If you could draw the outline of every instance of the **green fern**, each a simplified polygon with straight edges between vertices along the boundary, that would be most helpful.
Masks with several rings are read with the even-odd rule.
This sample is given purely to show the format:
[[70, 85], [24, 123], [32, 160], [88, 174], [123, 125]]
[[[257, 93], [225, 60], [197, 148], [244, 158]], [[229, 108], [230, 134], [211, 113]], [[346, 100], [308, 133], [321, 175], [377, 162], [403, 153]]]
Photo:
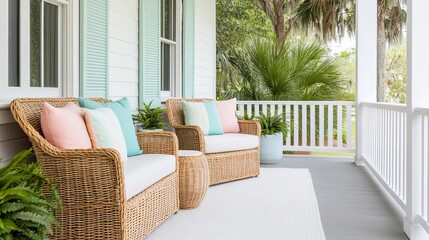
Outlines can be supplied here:
[[285, 136], [287, 135], [288, 131], [288, 124], [285, 120], [284, 122], [282, 115], [271, 115], [269, 111], [267, 115], [262, 112], [259, 113], [261, 114], [255, 118], [260, 122], [261, 126], [261, 133], [263, 136], [276, 134], [277, 133], [282, 133], [284, 137]]
[[[53, 232], [53, 226], [59, 227], [59, 223], [55, 217], [55, 213], [61, 209], [61, 201], [55, 183], [46, 179], [38, 162], [28, 164], [26, 163], [30, 155], [32, 155], [32, 149], [18, 153], [8, 165], [0, 169], [0, 239], [47, 239]], [[50, 194], [46, 196], [46, 194], [41, 190], [47, 187], [51, 190]]]
[[144, 107], [142, 109], [138, 109], [138, 114], [134, 115], [133, 116], [133, 120], [137, 121], [138, 122], [142, 124], [143, 129], [153, 130], [156, 129], [163, 129], [166, 125], [162, 117], [164, 113], [164, 110], [160, 107], [152, 108], [151, 106], [152, 102], [151, 100], [148, 104], [144, 103]]

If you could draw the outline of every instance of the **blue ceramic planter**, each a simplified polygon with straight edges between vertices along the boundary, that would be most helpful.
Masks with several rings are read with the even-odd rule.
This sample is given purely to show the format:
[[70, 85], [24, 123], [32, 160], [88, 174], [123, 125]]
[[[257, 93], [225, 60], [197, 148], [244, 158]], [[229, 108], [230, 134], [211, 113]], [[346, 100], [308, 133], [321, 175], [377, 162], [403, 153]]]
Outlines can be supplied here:
[[260, 149], [260, 157], [261, 163], [277, 163], [282, 158], [283, 154], [283, 138], [282, 133], [277, 133], [273, 135], [271, 135], [261, 136]]

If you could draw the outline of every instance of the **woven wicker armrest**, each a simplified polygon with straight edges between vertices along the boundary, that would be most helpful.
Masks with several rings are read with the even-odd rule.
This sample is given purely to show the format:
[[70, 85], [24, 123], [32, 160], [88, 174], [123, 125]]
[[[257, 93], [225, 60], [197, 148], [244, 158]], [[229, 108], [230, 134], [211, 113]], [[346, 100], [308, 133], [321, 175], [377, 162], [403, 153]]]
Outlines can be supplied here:
[[254, 135], [260, 136], [261, 134], [261, 129], [260, 124], [258, 121], [250, 120], [239, 120], [238, 122], [239, 124], [241, 134], [242, 133]]
[[[63, 210], [57, 216], [63, 228], [62, 231], [56, 232], [56, 239], [71, 239], [72, 235], [78, 239], [89, 238], [97, 238], [98, 234], [106, 229], [110, 229], [109, 236], [115, 239], [125, 239], [125, 227], [123, 223], [125, 218], [125, 202], [124, 181], [122, 165], [119, 154], [116, 150], [112, 149], [63, 150], [53, 151], [44, 151], [36, 145], [37, 157], [40, 161], [46, 177], [56, 181], [58, 190], [62, 200]], [[71, 216], [74, 221], [68, 221]], [[84, 231], [81, 229], [88, 229], [88, 231]], [[76, 231], [70, 229], [80, 229]]]
[[205, 149], [204, 134], [200, 127], [196, 126], [188, 125], [174, 125], [174, 126], [179, 143], [179, 149], [184, 150], [195, 150], [199, 151], [204, 152]]
[[175, 134], [171, 132], [163, 131], [165, 132], [138, 132], [137, 134], [139, 145], [143, 152], [149, 154], [164, 154], [173, 155], [177, 156], [178, 150], [178, 142], [177, 138]]

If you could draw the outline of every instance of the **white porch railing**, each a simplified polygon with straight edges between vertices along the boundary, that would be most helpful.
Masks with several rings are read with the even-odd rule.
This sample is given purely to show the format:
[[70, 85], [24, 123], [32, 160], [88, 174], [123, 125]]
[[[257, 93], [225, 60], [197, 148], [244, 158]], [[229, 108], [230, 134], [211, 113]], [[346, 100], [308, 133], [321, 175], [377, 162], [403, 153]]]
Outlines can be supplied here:
[[249, 116], [253, 115], [258, 116], [260, 112], [275, 114], [282, 114], [287, 123], [289, 123], [289, 134], [286, 136], [284, 148], [285, 151], [313, 151], [336, 152], [354, 152], [354, 130], [353, 125], [355, 122], [355, 113], [354, 102], [337, 101], [239, 101], [237, 105], [238, 115], [243, 116], [246, 114]]
[[404, 210], [406, 205], [406, 157], [407, 145], [406, 140], [407, 136], [406, 132], [407, 120], [407, 110], [405, 105], [378, 103], [361, 103], [360, 108], [362, 131], [362, 159], [384, 187]]
[[[429, 109], [417, 108], [412, 112], [404, 105], [380, 103], [361, 103], [359, 107], [361, 130], [361, 155], [362, 159], [387, 192], [391, 195], [407, 214], [406, 226], [411, 225], [418, 224], [429, 234]], [[411, 124], [412, 124], [413, 133], [407, 132]], [[411, 153], [407, 155], [407, 151], [415, 151]], [[411, 233], [409, 226], [407, 234]], [[411, 119], [413, 123], [406, 123]]]

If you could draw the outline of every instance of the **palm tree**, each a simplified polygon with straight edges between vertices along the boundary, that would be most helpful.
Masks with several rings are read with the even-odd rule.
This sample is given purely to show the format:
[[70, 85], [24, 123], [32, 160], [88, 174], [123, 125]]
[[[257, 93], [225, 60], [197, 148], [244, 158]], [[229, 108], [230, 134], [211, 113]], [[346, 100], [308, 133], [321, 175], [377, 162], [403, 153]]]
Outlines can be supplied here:
[[[313, 30], [319, 34], [321, 39], [325, 41], [341, 38], [347, 33], [353, 36], [355, 29], [355, 0], [304, 0], [298, 8], [296, 12], [296, 16], [301, 24], [308, 30]], [[402, 32], [406, 19], [406, 12], [404, 8], [405, 0], [377, 0], [378, 7], [377, 12], [377, 24], [378, 28], [377, 41], [377, 100], [381, 102], [385, 100], [385, 83], [384, 79], [386, 59], [386, 48], [388, 44], [396, 44], [402, 40]]]
[[320, 44], [316, 42], [306, 42], [299, 40], [288, 40], [279, 48], [275, 42], [265, 39], [258, 39], [252, 41], [245, 49], [242, 53], [236, 56], [232, 63], [238, 70], [242, 78], [240, 88], [237, 92], [239, 99], [268, 100], [333, 100], [343, 87], [341, 79], [341, 74], [337, 64], [333, 59], [329, 57], [328, 50]]

